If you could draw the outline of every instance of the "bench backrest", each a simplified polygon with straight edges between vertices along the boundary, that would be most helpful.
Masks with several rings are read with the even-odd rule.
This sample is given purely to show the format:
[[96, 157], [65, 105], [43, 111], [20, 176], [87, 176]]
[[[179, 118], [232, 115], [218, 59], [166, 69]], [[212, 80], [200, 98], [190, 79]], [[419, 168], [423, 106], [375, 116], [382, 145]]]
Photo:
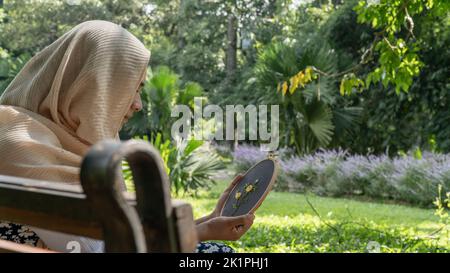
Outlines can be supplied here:
[[[196, 246], [197, 240], [191, 205], [183, 202], [171, 200], [169, 180], [159, 153], [147, 142], [131, 140], [124, 142], [105, 141], [93, 146], [83, 160], [80, 174], [81, 186], [72, 185], [0, 175], [0, 220], [13, 222], [66, 233], [105, 240], [105, 252], [193, 252]], [[136, 190], [135, 194], [123, 193], [123, 185], [121, 163], [123, 159], [127, 160], [131, 169]], [[7, 242], [0, 242], [0, 251], [8, 251], [29, 252], [24, 247], [14, 248]]]

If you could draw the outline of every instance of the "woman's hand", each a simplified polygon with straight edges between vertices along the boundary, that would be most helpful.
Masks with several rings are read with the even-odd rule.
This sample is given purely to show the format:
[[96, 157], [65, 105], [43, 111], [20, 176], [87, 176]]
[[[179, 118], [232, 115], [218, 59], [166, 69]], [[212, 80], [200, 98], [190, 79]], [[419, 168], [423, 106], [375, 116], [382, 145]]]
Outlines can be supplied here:
[[227, 188], [222, 194], [219, 199], [214, 210], [210, 215], [211, 215], [211, 218], [218, 217], [219, 217], [222, 210], [227, 200], [230, 193], [236, 185], [243, 177], [243, 175], [239, 174], [233, 179], [233, 180]]
[[202, 223], [197, 225], [196, 228], [199, 241], [212, 240], [223, 240], [234, 241], [240, 239], [247, 231], [252, 225], [255, 217], [253, 213], [241, 216], [233, 217], [227, 217], [221, 216], [213, 218]]
[[213, 212], [206, 216], [196, 220], [196, 227], [199, 241], [212, 240], [230, 240], [232, 241], [240, 239], [242, 235], [246, 233], [253, 223], [255, 216], [252, 214], [242, 215], [244, 216], [231, 217], [219, 216], [227, 200], [229, 195], [238, 182], [243, 178], [244, 175], [238, 174], [222, 194], [219, 199]]
[[204, 222], [220, 216], [221, 211], [224, 206], [227, 199], [230, 193], [235, 186], [243, 177], [243, 175], [239, 174], [233, 179], [233, 180], [227, 188], [222, 194], [219, 199], [213, 212], [208, 215], [198, 219], [194, 221], [197, 225], [202, 223]]

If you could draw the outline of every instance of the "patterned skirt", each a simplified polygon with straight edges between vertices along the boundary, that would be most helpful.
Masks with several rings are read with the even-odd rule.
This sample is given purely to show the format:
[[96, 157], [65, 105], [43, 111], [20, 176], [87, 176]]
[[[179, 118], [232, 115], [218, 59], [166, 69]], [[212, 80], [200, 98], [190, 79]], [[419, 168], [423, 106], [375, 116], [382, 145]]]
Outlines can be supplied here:
[[197, 246], [196, 253], [235, 253], [234, 249], [226, 245], [227, 244], [212, 242], [200, 242]]
[[43, 243], [36, 234], [36, 233], [31, 230], [27, 227], [19, 224], [4, 222], [0, 222], [0, 239], [10, 241], [21, 244], [24, 244], [37, 247], [44, 247]]

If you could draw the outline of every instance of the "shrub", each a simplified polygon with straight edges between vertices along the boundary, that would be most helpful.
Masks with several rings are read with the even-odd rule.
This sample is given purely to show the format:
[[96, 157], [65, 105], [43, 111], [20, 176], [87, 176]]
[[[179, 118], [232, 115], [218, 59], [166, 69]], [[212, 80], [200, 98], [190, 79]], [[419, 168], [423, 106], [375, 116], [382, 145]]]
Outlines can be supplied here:
[[[157, 134], [156, 138], [150, 142], [159, 151], [170, 179], [172, 192], [176, 195], [183, 194], [196, 194], [197, 190], [201, 188], [208, 188], [215, 183], [213, 176], [217, 171], [224, 168], [224, 166], [216, 153], [210, 149], [206, 148], [203, 141], [197, 140], [188, 140], [172, 142], [168, 140], [163, 142], [161, 134]], [[128, 189], [133, 191], [131, 171], [127, 163], [123, 162], [123, 176]], [[148, 140], [145, 136], [144, 140]]]

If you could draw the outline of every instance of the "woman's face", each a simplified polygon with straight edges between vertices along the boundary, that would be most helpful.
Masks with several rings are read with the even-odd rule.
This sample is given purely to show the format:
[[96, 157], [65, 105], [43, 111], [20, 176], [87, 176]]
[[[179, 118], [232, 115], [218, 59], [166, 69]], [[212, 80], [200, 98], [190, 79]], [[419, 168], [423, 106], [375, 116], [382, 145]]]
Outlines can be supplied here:
[[140, 83], [138, 90], [136, 90], [132, 103], [122, 122], [121, 127], [123, 127], [125, 123], [127, 123], [129, 119], [133, 116], [134, 113], [142, 110], [142, 104], [141, 95], [142, 89], [144, 85], [145, 79]]

